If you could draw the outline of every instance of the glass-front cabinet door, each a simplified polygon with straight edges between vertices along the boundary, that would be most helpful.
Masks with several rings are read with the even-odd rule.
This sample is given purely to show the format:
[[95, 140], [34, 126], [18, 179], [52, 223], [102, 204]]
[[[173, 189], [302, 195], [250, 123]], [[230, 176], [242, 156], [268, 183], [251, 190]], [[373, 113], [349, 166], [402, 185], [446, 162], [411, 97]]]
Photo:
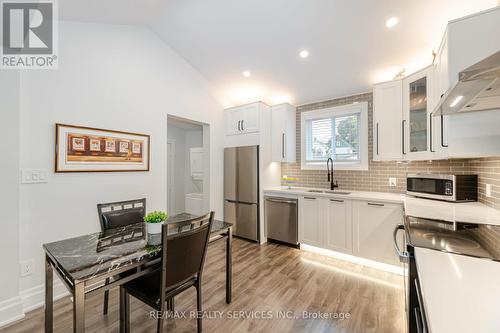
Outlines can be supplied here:
[[431, 115], [433, 104], [432, 91], [430, 85], [432, 81], [432, 67], [427, 68], [409, 76], [403, 80], [403, 116], [402, 131], [403, 158], [411, 160], [420, 159], [428, 159], [432, 158], [432, 150], [430, 146], [431, 138], [432, 123]]

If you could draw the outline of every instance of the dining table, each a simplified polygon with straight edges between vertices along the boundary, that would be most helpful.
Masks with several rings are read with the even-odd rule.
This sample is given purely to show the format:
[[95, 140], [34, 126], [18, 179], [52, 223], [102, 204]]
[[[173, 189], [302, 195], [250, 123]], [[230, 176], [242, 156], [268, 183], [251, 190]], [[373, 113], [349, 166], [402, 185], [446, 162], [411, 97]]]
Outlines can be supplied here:
[[[97, 295], [158, 269], [155, 263], [161, 261], [161, 234], [153, 235], [147, 233], [144, 222], [140, 222], [104, 231], [44, 244], [43, 248], [45, 253], [45, 333], [53, 333], [53, 271], [57, 274], [73, 298], [73, 333], [81, 333], [85, 331], [85, 299], [91, 296]], [[226, 239], [226, 303], [231, 303], [232, 285], [232, 224], [214, 219], [211, 229], [209, 244], [222, 239]], [[171, 224], [197, 217], [191, 214], [182, 213], [167, 218], [166, 225]]]

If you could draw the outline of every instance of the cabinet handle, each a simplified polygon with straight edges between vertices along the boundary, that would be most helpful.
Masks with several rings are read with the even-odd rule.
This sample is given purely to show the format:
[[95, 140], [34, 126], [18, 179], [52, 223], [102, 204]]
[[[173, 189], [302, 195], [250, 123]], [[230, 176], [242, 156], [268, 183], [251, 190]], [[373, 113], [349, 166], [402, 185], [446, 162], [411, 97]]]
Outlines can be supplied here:
[[405, 126], [406, 120], [402, 120], [402, 154], [404, 155], [406, 154], [405, 149]]
[[430, 145], [429, 143], [430, 148], [430, 152], [435, 152], [435, 150], [433, 150], [433, 131], [432, 127], [433, 121], [433, 117], [431, 116], [429, 116], [429, 127], [430, 135], [429, 133], [430, 141]]
[[376, 147], [376, 154], [379, 155], [379, 124], [377, 121], [376, 126], [376, 142], [377, 140]]
[[286, 134], [282, 133], [282, 158], [285, 158], [285, 135]]
[[316, 198], [314, 197], [304, 197], [304, 199], [311, 200], [316, 200]]
[[379, 203], [370, 203], [369, 201], [368, 205], [370, 206], [383, 207], [385, 206], [385, 204]]
[[447, 148], [449, 146], [444, 144], [444, 116], [442, 115], [440, 116], [441, 122], [441, 145], [443, 148]]
[[334, 202], [343, 203], [344, 201], [345, 200], [337, 199], [330, 199], [330, 201]]
[[241, 131], [244, 131], [244, 120], [241, 120]]
[[238, 131], [241, 131], [240, 124], [241, 121], [238, 121]]

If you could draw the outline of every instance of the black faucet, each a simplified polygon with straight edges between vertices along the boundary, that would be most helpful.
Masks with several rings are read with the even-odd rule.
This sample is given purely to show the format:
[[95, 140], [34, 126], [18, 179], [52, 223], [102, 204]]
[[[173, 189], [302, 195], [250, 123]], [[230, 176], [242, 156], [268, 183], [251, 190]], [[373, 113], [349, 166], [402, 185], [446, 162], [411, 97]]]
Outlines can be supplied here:
[[334, 189], [339, 187], [337, 181], [334, 181], [333, 176], [333, 160], [332, 158], [328, 158], [327, 163], [327, 168], [328, 180], [330, 183], [330, 188], [333, 192]]

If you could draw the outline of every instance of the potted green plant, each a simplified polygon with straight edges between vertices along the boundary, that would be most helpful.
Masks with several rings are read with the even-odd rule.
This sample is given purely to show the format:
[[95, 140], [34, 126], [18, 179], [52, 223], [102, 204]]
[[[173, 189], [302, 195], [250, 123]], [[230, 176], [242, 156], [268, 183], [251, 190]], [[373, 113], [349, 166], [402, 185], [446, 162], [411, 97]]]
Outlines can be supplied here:
[[168, 217], [168, 213], [161, 211], [154, 211], [149, 213], [144, 217], [144, 221], [146, 224], [147, 233], [150, 234], [158, 234], [162, 232], [162, 226]]

